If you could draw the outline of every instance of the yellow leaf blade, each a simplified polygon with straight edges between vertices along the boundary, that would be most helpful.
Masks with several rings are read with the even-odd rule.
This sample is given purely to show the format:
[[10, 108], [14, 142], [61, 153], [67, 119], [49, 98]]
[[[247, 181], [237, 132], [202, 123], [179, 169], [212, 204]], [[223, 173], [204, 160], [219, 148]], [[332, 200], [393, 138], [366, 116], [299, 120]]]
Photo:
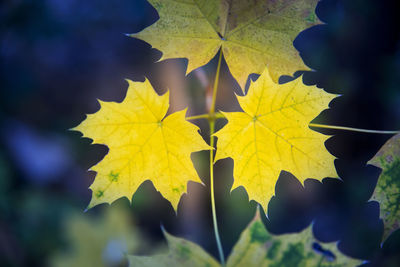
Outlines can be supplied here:
[[214, 135], [218, 137], [216, 160], [231, 157], [234, 161], [234, 182], [233, 189], [239, 186], [244, 186], [248, 193], [250, 198], [260, 203], [266, 209], [268, 202], [274, 193], [275, 185], [281, 170], [289, 171], [302, 182], [308, 178], [338, 177], [333, 162], [335, 158], [324, 148], [324, 143], [328, 137], [312, 130], [308, 126], [309, 122], [317, 116], [323, 109], [327, 108], [329, 103], [336, 95], [329, 94], [313, 86], [306, 86], [301, 82], [301, 78], [283, 85], [275, 84], [266, 69], [258, 80], [250, 85], [249, 93], [243, 97], [237, 97], [244, 112], [224, 113], [228, 120], [228, 124]]
[[146, 79], [145, 83], [128, 81], [129, 85], [127, 95], [122, 103], [115, 103], [103, 102], [101, 108], [97, 113], [89, 115], [87, 119], [74, 129], [83, 133], [84, 136], [93, 139], [94, 143], [106, 144], [109, 148], [109, 153], [101, 162], [90, 168], [98, 174], [90, 187], [93, 192], [89, 208], [101, 203], [110, 203], [123, 196], [130, 198], [144, 181], [151, 180], [156, 188], [165, 198], [169, 200], [176, 211], [181, 195], [186, 192], [187, 184], [189, 180], [201, 182], [191, 161], [190, 156], [192, 152], [210, 149], [198, 133], [199, 128], [185, 120], [186, 110], [179, 111], [164, 118], [169, 106], [167, 93], [159, 97], [150, 84]]

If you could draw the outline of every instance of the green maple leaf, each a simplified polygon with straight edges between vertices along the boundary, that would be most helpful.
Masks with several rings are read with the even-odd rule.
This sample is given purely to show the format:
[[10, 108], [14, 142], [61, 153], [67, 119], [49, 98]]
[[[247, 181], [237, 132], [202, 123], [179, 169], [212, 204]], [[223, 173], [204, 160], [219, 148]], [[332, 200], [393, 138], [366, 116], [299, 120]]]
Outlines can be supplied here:
[[400, 227], [400, 134], [397, 134], [386, 142], [382, 148], [378, 152], [368, 163], [378, 167], [382, 169], [382, 171], [373, 194], [372, 199], [378, 201], [380, 204], [380, 216], [384, 222], [384, 230], [383, 239], [385, 240], [392, 232]]
[[[335, 243], [324, 244], [317, 252], [313, 247], [317, 247], [317, 240], [313, 237], [311, 226], [302, 232], [297, 234], [274, 235], [269, 233], [265, 228], [258, 213], [258, 211], [254, 219], [242, 233], [232, 252], [227, 261], [226, 267], [296, 267], [344, 267], [357, 266], [362, 261], [347, 257], [338, 250]], [[153, 267], [174, 266], [181, 267], [185, 266], [200, 267], [200, 266], [215, 267], [221, 266], [213, 257], [208, 254], [199, 246], [189, 241], [180, 238], [174, 237], [166, 233], [166, 237], [169, 247], [168, 253], [152, 256], [127, 256], [131, 266]]]

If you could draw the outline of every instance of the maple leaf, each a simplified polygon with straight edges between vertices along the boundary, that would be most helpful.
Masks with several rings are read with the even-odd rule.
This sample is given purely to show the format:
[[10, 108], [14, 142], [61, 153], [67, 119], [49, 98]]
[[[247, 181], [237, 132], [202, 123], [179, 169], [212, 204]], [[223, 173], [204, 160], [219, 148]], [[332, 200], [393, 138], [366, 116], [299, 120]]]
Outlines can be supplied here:
[[148, 256], [138, 256], [128, 255], [129, 266], [154, 267], [185, 267], [189, 266], [196, 267], [204, 266], [211, 267], [220, 267], [220, 264], [210, 255], [206, 252], [198, 245], [194, 243], [184, 239], [175, 237], [171, 235], [164, 231], [164, 234], [168, 243], [169, 252], [156, 255]]
[[198, 133], [198, 127], [185, 120], [186, 110], [179, 111], [165, 117], [169, 106], [169, 93], [159, 96], [153, 89], [150, 83], [146, 78], [145, 82], [133, 82], [128, 80], [129, 86], [126, 97], [122, 103], [100, 101], [101, 108], [97, 113], [88, 115], [86, 119], [80, 125], [73, 129], [82, 132], [84, 136], [93, 139], [93, 143], [104, 144], [108, 146], [109, 152], [103, 160], [90, 169], [97, 172], [95, 180], [90, 187], [93, 192], [90, 207], [105, 202], [109, 203], [123, 196], [130, 198], [140, 185], [145, 181], [150, 179], [156, 188], [172, 205], [176, 211], [180, 196], [186, 192], [187, 182], [191, 180], [201, 183], [190, 157], [192, 152], [211, 149]]
[[[360, 264], [360, 260], [347, 257], [338, 250], [335, 242], [321, 245], [317, 242], [312, 233], [312, 227], [310, 226], [300, 233], [294, 233], [282, 235], [273, 235], [267, 231], [262, 222], [258, 212], [256, 216], [242, 233], [239, 238], [227, 260], [226, 267], [240, 267], [244, 266], [251, 267], [291, 267], [295, 266], [324, 267], [339, 267], [356, 266]], [[128, 256], [130, 266], [141, 266], [145, 267], [162, 266], [182, 266], [203, 267], [203, 266], [218, 267], [222, 266], [212, 257], [208, 254], [199, 246], [189, 241], [180, 238], [174, 237], [167, 233], [165, 233], [169, 248], [168, 253], [150, 256]]]
[[308, 178], [338, 177], [334, 165], [334, 157], [326, 150], [324, 143], [329, 137], [309, 129], [309, 124], [323, 109], [327, 108], [329, 103], [337, 95], [329, 94], [314, 86], [307, 86], [302, 83], [302, 77], [285, 84], [275, 84], [270, 77], [266, 69], [256, 82], [251, 83], [247, 96], [237, 96], [240, 105], [244, 112], [223, 113], [228, 120], [228, 124], [214, 135], [218, 138], [215, 161], [225, 158], [230, 157], [234, 160], [234, 183], [232, 189], [243, 185], [252, 201], [253, 199], [262, 205], [266, 211], [268, 202], [274, 194], [275, 185], [279, 175], [282, 170], [290, 172], [302, 182]]
[[397, 134], [386, 142], [382, 148], [378, 152], [368, 163], [373, 165], [382, 169], [382, 172], [378, 180], [376, 187], [372, 196], [372, 200], [378, 201], [380, 205], [380, 216], [384, 222], [384, 227], [383, 240], [386, 240], [389, 235], [396, 229], [400, 228], [400, 150], [400, 134]]
[[170, 58], [188, 58], [188, 64], [187, 73], [209, 62], [221, 48], [232, 75], [243, 89], [250, 73], [260, 74], [267, 65], [275, 83], [281, 75], [289, 75], [298, 70], [308, 70], [292, 43], [299, 32], [319, 22], [314, 12], [318, 0], [291, 0], [273, 1], [257, 0], [253, 1], [235, 0], [187, 0], [183, 1], [169, 0], [148, 0], [159, 13], [160, 18], [157, 22], [140, 32], [129, 36], [138, 38], [149, 43], [154, 47], [163, 52], [162, 60]]

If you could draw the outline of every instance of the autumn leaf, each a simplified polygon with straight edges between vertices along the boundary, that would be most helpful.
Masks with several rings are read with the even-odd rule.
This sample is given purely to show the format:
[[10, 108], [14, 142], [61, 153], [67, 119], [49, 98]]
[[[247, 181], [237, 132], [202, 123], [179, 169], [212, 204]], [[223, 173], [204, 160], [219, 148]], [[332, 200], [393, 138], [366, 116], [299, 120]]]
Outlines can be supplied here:
[[338, 250], [335, 242], [320, 244], [313, 235], [311, 226], [299, 233], [293, 233], [281, 235], [274, 235], [269, 233], [265, 228], [261, 220], [258, 211], [255, 218], [243, 232], [240, 237], [227, 261], [227, 266], [232, 267], [246, 266], [275, 267], [289, 267], [296, 266], [323, 267], [336, 266], [334, 267], [356, 266], [362, 262], [359, 260], [353, 259], [344, 255]]
[[80, 125], [73, 129], [82, 132], [84, 136], [93, 139], [94, 143], [107, 145], [110, 151], [103, 160], [90, 169], [98, 173], [90, 188], [93, 192], [90, 207], [104, 202], [109, 203], [124, 196], [130, 199], [139, 186], [146, 180], [151, 180], [156, 188], [166, 199], [170, 201], [175, 210], [182, 194], [186, 192], [187, 184], [189, 180], [201, 183], [190, 157], [192, 152], [211, 149], [198, 133], [198, 127], [186, 121], [185, 117], [186, 109], [165, 117], [168, 109], [169, 93], [158, 96], [147, 79], [145, 82], [133, 82], [128, 80], [129, 86], [126, 97], [122, 103], [100, 101], [101, 108], [97, 113], [88, 115], [86, 119]]
[[373, 165], [382, 169], [382, 172], [378, 180], [376, 187], [372, 196], [372, 200], [378, 201], [380, 205], [380, 216], [384, 222], [384, 229], [383, 240], [385, 240], [392, 232], [400, 227], [400, 134], [397, 134], [386, 142], [382, 148], [378, 152], [368, 163]]
[[244, 112], [223, 113], [228, 120], [228, 124], [214, 135], [218, 137], [217, 150], [215, 161], [225, 158], [230, 157], [234, 160], [234, 183], [232, 189], [242, 185], [246, 190], [250, 198], [261, 204], [265, 210], [270, 199], [274, 194], [275, 185], [279, 175], [282, 170], [290, 172], [302, 182], [308, 178], [316, 178], [320, 180], [325, 177], [338, 177], [333, 163], [335, 158], [326, 150], [324, 143], [328, 137], [310, 129], [309, 124], [323, 109], [327, 108], [329, 103], [337, 95], [329, 94], [314, 86], [303, 85], [301, 77], [291, 82], [282, 85], [274, 83], [266, 69], [256, 82], [251, 84], [247, 95], [242, 97], [237, 96], [240, 105]]
[[[226, 267], [291, 267], [296, 266], [319, 267], [352, 267], [361, 264], [361, 261], [347, 257], [341, 253], [337, 248], [336, 243], [319, 244], [313, 235], [311, 226], [302, 232], [282, 235], [273, 235], [266, 230], [260, 218], [258, 212], [253, 220], [242, 233], [238, 241], [235, 245], [227, 261]], [[174, 237], [166, 233], [166, 237], [169, 247], [168, 253], [150, 256], [128, 256], [130, 266], [138, 266], [149, 267], [158, 266], [162, 267], [177, 266], [190, 266], [195, 267], [212, 266], [221, 266], [213, 257], [209, 255], [199, 246], [189, 241], [179, 238]]]
[[314, 12], [318, 0], [293, 0], [273, 1], [257, 0], [253, 1], [235, 0], [187, 0], [183, 1], [169, 0], [148, 0], [159, 13], [160, 18], [157, 22], [142, 31], [131, 36], [145, 41], [164, 53], [161, 60], [172, 58], [188, 58], [188, 64], [187, 73], [209, 62], [221, 48], [231, 73], [243, 90], [249, 74], [254, 73], [260, 74], [267, 65], [274, 81], [277, 82], [280, 75], [289, 75], [299, 70], [308, 70], [292, 43], [299, 32], [319, 22]]

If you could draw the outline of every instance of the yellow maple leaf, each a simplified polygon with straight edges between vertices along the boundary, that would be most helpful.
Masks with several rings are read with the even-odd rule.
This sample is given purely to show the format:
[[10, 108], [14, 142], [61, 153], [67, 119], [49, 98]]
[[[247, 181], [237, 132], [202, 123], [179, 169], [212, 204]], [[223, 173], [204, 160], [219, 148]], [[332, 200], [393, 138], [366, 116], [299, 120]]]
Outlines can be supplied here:
[[149, 43], [154, 47], [163, 52], [162, 60], [170, 58], [188, 58], [188, 64], [187, 73], [209, 62], [221, 48], [232, 75], [243, 89], [250, 73], [260, 74], [267, 65], [272, 78], [276, 83], [280, 75], [289, 75], [298, 70], [305, 70], [309, 69], [303, 62], [292, 43], [299, 32], [319, 22], [314, 12], [318, 0], [290, 0], [274, 1], [256, 0], [252, 1], [238, 0], [186, 0], [182, 1], [170, 0], [148, 0], [159, 12], [160, 19], [154, 24], [140, 32], [131, 36], [141, 39]]
[[337, 95], [329, 94], [314, 86], [303, 85], [301, 77], [291, 82], [284, 84], [275, 84], [270, 77], [266, 69], [258, 80], [250, 85], [248, 95], [241, 97], [237, 97], [240, 105], [244, 112], [223, 113], [228, 120], [228, 124], [214, 135], [218, 137], [217, 151], [215, 161], [228, 157], [234, 159], [234, 183], [232, 189], [242, 185], [247, 190], [250, 200], [254, 200], [261, 204], [266, 211], [268, 202], [274, 194], [275, 185], [281, 170], [289, 171], [302, 182], [308, 178], [338, 177], [334, 165], [334, 157], [328, 152], [324, 146], [327, 136], [309, 129], [309, 124], [323, 109], [327, 108], [329, 103]]
[[191, 180], [201, 183], [190, 157], [192, 152], [211, 149], [198, 133], [198, 127], [185, 120], [186, 110], [179, 111], [165, 117], [169, 106], [169, 93], [159, 96], [153, 89], [150, 83], [146, 78], [145, 82], [133, 82], [128, 80], [129, 86], [126, 97], [122, 103], [100, 101], [101, 108], [97, 113], [88, 115], [86, 119], [80, 125], [73, 129], [82, 132], [84, 136], [92, 139], [94, 143], [108, 145], [109, 152], [103, 160], [90, 169], [97, 172], [95, 180], [90, 187], [93, 193], [89, 207], [105, 202], [109, 203], [121, 197], [125, 196], [130, 199], [139, 186], [145, 181], [150, 179], [158, 191], [168, 200], [176, 210], [181, 195], [186, 192], [187, 182]]

